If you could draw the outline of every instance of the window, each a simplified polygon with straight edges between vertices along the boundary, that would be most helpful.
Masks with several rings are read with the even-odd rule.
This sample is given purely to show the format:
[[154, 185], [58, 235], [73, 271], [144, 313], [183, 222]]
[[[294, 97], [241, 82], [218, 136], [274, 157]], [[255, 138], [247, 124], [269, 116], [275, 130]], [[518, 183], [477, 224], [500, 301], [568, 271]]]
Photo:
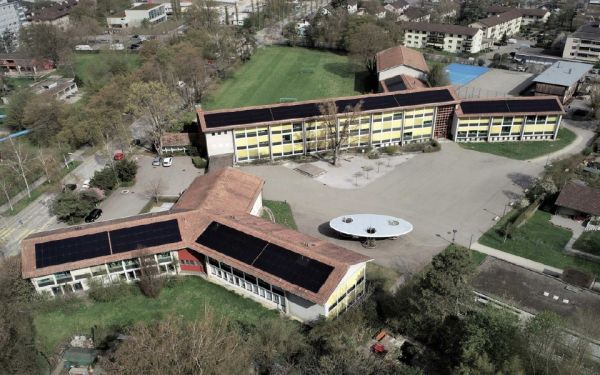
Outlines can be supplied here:
[[79, 291], [83, 290], [83, 286], [82, 286], [81, 282], [77, 282], [77, 283], [72, 284], [73, 291]]
[[75, 280], [79, 280], [86, 279], [90, 277], [90, 274], [86, 274], [88, 273], [84, 274], [78, 275], [75, 276]]
[[63, 272], [55, 273], [54, 275], [56, 279], [57, 283], [62, 283], [72, 281], [73, 279], [70, 273], [70, 271], [65, 271], [67, 272]]
[[55, 284], [54, 279], [50, 277], [48, 277], [37, 281], [38, 288], [39, 287], [43, 287]]
[[293, 126], [293, 131], [302, 131], [302, 124], [300, 123], [294, 123]]
[[209, 258], [209, 264], [210, 264], [216, 267], [219, 267], [219, 262], [216, 260], [212, 258]]
[[287, 134], [282, 136], [284, 143], [290, 143], [292, 141], [292, 137], [291, 134]]

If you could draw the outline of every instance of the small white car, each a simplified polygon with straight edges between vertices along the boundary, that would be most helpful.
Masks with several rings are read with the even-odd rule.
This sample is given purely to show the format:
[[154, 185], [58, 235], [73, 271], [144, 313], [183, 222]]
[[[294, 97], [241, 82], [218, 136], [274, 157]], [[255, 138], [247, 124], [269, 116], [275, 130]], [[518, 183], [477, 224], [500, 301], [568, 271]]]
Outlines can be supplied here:
[[160, 157], [155, 157], [152, 162], [152, 165], [155, 166], [160, 166], [162, 161], [162, 158]]
[[169, 167], [173, 164], [173, 160], [172, 157], [168, 157], [164, 158], [162, 163], [163, 167]]
[[81, 188], [82, 190], [89, 189], [90, 187], [90, 179], [87, 179], [82, 183]]

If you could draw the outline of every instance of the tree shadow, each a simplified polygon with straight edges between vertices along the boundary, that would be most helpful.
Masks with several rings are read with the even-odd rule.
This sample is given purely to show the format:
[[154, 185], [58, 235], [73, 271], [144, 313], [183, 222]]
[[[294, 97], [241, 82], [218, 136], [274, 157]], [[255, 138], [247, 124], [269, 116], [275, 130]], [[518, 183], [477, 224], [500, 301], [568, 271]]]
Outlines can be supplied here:
[[376, 77], [359, 65], [351, 62], [345, 63], [328, 63], [323, 66], [325, 70], [338, 76], [345, 79], [354, 79], [354, 89], [355, 91], [364, 93], [377, 91], [377, 81]]
[[358, 70], [357, 65], [352, 63], [324, 63], [324, 69], [330, 73], [332, 73], [342, 78], [349, 78], [353, 77]]
[[534, 182], [535, 178], [534, 176], [524, 174], [520, 173], [509, 173], [507, 176], [514, 184], [524, 189], [528, 188]]
[[518, 199], [522, 196], [521, 195], [512, 191], [507, 190], [503, 190], [504, 195], [510, 200], [513, 201]]

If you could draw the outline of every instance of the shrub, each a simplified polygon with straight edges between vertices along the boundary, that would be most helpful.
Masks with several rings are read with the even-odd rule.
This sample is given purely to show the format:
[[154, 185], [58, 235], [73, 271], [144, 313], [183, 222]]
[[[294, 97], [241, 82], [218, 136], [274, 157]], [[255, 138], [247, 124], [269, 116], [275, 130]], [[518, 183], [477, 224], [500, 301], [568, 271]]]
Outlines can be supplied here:
[[110, 167], [106, 167], [101, 170], [95, 172], [93, 177], [90, 182], [90, 186], [96, 187], [105, 191], [109, 190], [113, 190], [117, 185], [118, 181], [114, 171]]
[[118, 179], [122, 182], [130, 182], [134, 181], [136, 174], [137, 174], [138, 166], [136, 162], [132, 160], [125, 159], [119, 161], [115, 163], [115, 171]]
[[585, 156], [589, 156], [592, 152], [592, 147], [588, 147], [590, 146], [583, 148], [582, 154]]
[[147, 297], [152, 298], [158, 298], [162, 289], [163, 285], [163, 278], [161, 277], [153, 256], [141, 257], [140, 277], [139, 284], [140, 291]]
[[391, 156], [396, 154], [398, 153], [400, 149], [399, 146], [395, 145], [391, 146], [387, 146], [382, 148], [381, 150], [386, 154]]
[[368, 159], [379, 159], [379, 154], [376, 152], [371, 152], [367, 155]]
[[199, 156], [196, 156], [192, 157], [192, 162], [195, 167], [199, 169], [203, 169], [206, 168], [207, 164], [207, 160]]
[[595, 278], [593, 274], [586, 272], [582, 270], [571, 268], [565, 268], [561, 276], [562, 280], [569, 284], [575, 285], [586, 288], [589, 288], [592, 284]]
[[121, 281], [112, 283], [107, 285], [103, 285], [102, 282], [94, 279], [91, 279], [89, 284], [90, 288], [88, 291], [89, 298], [97, 302], [109, 302], [114, 301], [124, 296], [128, 296], [133, 294], [133, 290], [132, 286]]

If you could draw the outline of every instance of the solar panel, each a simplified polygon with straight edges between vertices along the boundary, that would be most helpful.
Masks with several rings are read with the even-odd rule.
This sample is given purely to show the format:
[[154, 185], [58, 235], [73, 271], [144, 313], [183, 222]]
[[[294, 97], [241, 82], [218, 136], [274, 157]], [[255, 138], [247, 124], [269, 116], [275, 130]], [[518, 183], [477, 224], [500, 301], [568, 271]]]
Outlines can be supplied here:
[[271, 108], [272, 115], [275, 121], [291, 119], [299, 118], [312, 117], [321, 115], [321, 113], [318, 104], [314, 103], [291, 105]]
[[447, 89], [439, 89], [440, 90], [414, 92], [412, 93], [398, 94], [394, 95], [394, 97], [398, 103], [398, 105], [402, 107], [407, 106], [421, 105], [435, 103], [447, 102], [455, 100]]
[[313, 259], [288, 250], [273, 244], [269, 244], [254, 262], [253, 266], [264, 271], [310, 291], [317, 293], [329, 276], [333, 269], [333, 267]]
[[109, 233], [113, 253], [119, 253], [132, 250], [162, 245], [181, 241], [181, 236], [176, 218], [163, 222], [159, 222], [111, 231]]
[[240, 125], [273, 121], [273, 117], [269, 108], [263, 108], [261, 109], [252, 109], [228, 112], [206, 114], [204, 115], [206, 126], [207, 128], [211, 128], [236, 125]]
[[196, 242], [211, 249], [294, 284], [316, 293], [327, 279], [334, 267], [294, 252], [232, 228], [220, 223], [212, 222], [198, 238]]
[[364, 110], [376, 110], [381, 109], [394, 108], [398, 106], [398, 105], [393, 95], [386, 95], [388, 96], [383, 96], [369, 97], [364, 99], [361, 108]]
[[222, 224], [216, 222], [212, 222], [196, 241], [199, 244], [247, 264], [251, 265], [252, 263], [260, 253], [268, 244], [267, 242], [234, 229]]
[[525, 113], [548, 112], [558, 112], [562, 111], [556, 99], [543, 99], [539, 100], [535, 99], [518, 99], [516, 100], [493, 100], [469, 101], [461, 103], [461, 107], [464, 114], [498, 113]]
[[78, 261], [108, 255], [110, 255], [110, 249], [107, 231], [99, 233], [64, 239], [35, 244], [35, 252], [36, 268], [41, 268], [65, 263]]

